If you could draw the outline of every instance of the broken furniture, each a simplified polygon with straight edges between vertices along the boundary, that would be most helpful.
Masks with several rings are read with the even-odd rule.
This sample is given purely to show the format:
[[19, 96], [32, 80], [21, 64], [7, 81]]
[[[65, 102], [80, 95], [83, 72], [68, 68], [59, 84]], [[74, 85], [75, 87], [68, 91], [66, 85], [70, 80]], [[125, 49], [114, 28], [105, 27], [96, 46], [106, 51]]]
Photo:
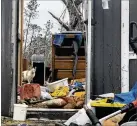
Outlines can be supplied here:
[[[84, 40], [84, 36], [81, 32], [79, 33], [69, 33], [65, 32], [67, 33], [62, 33], [53, 35], [52, 48], [52, 81], [54, 81], [60, 79], [66, 78], [71, 79], [73, 79], [73, 73], [75, 62], [75, 61], [77, 62], [76, 66], [76, 73], [75, 78], [79, 79], [80, 78], [85, 78], [85, 66], [86, 68], [85, 59], [85, 53]], [[77, 35], [82, 36], [82, 41], [80, 45], [79, 46], [77, 55], [78, 60], [76, 61], [74, 54], [75, 50], [74, 45], [73, 47], [73, 42], [76, 38]], [[55, 42], [55, 39], [57, 37], [59, 38], [57, 38]]]

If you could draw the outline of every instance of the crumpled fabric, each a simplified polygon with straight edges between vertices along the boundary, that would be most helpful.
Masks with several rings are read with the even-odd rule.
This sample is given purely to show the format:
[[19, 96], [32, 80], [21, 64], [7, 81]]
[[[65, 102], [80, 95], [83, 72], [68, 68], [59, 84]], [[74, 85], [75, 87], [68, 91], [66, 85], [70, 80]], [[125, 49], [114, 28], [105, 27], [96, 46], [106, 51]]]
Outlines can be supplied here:
[[47, 92], [41, 92], [41, 98], [43, 99], [52, 100], [53, 99], [51, 95]]
[[65, 36], [66, 35], [60, 34], [56, 34], [53, 42], [54, 45], [61, 46], [62, 42], [63, 43]]
[[[54, 40], [53, 39], [53, 44], [60, 47], [62, 44], [64, 40], [65, 36], [64, 34], [56, 34]], [[80, 47], [82, 42], [82, 34], [75, 34], [75, 40], [77, 41], [78, 45], [78, 47]]]
[[63, 87], [60, 87], [56, 89], [55, 90], [52, 94], [51, 92], [51, 96], [54, 97], [63, 97], [68, 95], [69, 91], [69, 87], [65, 86], [61, 86]]
[[130, 92], [123, 93], [119, 94], [115, 94], [114, 101], [115, 102], [119, 102], [123, 104], [128, 104], [136, 100], [137, 96], [137, 81], [133, 87]]

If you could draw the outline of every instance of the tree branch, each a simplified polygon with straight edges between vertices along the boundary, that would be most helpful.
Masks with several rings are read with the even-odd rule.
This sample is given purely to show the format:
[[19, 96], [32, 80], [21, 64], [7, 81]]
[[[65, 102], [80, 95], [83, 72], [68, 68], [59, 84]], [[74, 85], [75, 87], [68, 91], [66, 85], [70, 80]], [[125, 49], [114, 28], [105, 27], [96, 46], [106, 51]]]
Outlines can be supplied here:
[[51, 15], [51, 16], [57, 20], [68, 32], [70, 29], [68, 26], [57, 17], [55, 15], [49, 11], [48, 11]]
[[75, 2], [74, 2], [76, 6], [78, 6], [84, 1], [82, 0], [75, 0]]
[[61, 0], [66, 6], [67, 4], [66, 0]]

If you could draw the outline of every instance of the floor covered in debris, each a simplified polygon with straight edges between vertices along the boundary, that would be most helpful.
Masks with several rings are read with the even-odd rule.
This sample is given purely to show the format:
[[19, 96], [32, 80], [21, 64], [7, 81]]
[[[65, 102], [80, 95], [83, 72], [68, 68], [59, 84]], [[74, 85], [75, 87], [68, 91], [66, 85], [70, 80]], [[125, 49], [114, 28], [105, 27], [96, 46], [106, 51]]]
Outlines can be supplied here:
[[41, 119], [36, 119], [36, 118], [32, 120], [28, 119], [25, 121], [13, 121], [13, 119], [8, 117], [1, 117], [1, 126], [57, 126], [58, 123], [62, 123], [66, 121], [62, 120], [55, 120]]

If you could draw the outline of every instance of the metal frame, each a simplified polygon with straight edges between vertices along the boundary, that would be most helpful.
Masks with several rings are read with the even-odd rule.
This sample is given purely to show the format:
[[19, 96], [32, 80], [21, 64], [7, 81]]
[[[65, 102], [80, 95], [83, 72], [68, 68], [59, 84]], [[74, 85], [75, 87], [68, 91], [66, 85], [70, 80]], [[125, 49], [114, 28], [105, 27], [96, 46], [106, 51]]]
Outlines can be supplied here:
[[86, 58], [87, 62], [86, 73], [86, 102], [87, 104], [90, 100], [90, 94], [92, 90], [92, 82], [93, 78], [92, 73], [93, 69], [92, 71], [93, 66], [92, 68], [93, 62], [92, 63], [93, 56], [92, 58], [93, 54], [92, 45], [93, 44], [92, 37], [92, 29], [91, 24], [92, 10], [92, 5], [93, 7], [92, 2], [91, 0], [88, 0], [88, 21], [87, 36], [88, 34], [87, 39], [87, 46], [86, 44], [87, 48], [86, 46], [87, 50], [87, 53]]
[[121, 92], [128, 92], [129, 90], [129, 0], [121, 0]]
[[132, 51], [130, 51], [129, 54], [129, 58], [130, 60], [137, 59], [137, 55]]
[[27, 108], [27, 111], [32, 111], [30, 112], [35, 111], [33, 112], [38, 111], [40, 112], [47, 111], [47, 112], [52, 111], [52, 112], [56, 111], [65, 112], [63, 111], [68, 112], [76, 112], [80, 109], [50, 109], [46, 108], [48, 109], [44, 108]]
[[19, 17], [18, 13], [19, 15], [18, 11], [19, 7], [18, 8], [19, 1], [17, 0], [13, 0], [12, 3], [12, 31], [11, 42], [13, 45], [13, 52], [11, 57], [12, 61], [12, 68], [13, 72], [12, 70], [13, 76], [12, 88], [11, 101], [11, 112], [13, 112], [13, 107], [15, 106], [12, 106], [16, 103], [17, 99], [17, 95], [16, 97], [17, 93], [17, 86], [18, 84], [17, 79], [18, 81], [17, 73], [18, 69], [17, 65], [18, 67], [18, 61], [17, 63], [18, 59], [18, 53], [17, 55], [18, 49], [18, 30], [17, 32], [18, 26], [18, 15]]

